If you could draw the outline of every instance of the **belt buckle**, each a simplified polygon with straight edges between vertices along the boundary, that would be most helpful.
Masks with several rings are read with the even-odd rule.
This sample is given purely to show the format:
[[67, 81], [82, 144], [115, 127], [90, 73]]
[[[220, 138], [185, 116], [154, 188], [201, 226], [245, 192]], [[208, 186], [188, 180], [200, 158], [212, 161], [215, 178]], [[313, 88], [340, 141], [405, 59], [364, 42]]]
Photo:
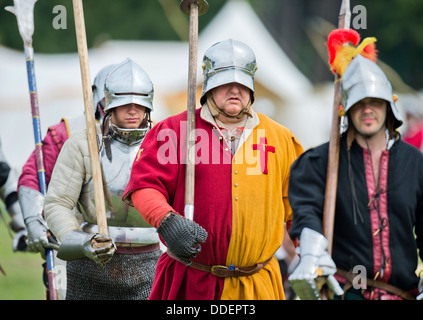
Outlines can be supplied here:
[[227, 266], [219, 265], [215, 265], [211, 267], [211, 273], [216, 276], [219, 277], [223, 277], [222, 271], [224, 270], [228, 270], [229, 268]]

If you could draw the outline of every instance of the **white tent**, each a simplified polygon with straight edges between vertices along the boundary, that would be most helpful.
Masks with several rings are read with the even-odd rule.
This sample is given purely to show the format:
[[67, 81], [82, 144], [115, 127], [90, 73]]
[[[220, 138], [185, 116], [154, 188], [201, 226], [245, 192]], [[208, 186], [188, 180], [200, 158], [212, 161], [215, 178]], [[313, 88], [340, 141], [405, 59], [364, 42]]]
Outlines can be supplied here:
[[258, 70], [256, 74], [256, 81], [259, 81], [269, 89], [281, 96], [284, 100], [289, 99], [295, 99], [304, 92], [311, 90], [311, 85], [309, 81], [296, 67], [289, 59], [265, 27], [252, 8], [246, 1], [240, 0], [233, 0], [227, 2], [221, 10], [200, 34], [199, 39], [199, 53], [204, 53], [210, 46], [219, 41], [231, 38], [244, 42], [253, 50], [256, 56], [258, 66]]

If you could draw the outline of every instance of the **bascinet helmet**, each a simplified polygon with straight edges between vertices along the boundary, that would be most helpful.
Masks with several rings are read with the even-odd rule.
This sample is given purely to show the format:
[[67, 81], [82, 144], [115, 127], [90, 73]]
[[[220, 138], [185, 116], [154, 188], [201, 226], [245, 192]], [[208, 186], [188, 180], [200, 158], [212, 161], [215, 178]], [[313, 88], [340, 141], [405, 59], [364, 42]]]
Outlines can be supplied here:
[[153, 104], [152, 104], [154, 93], [153, 83], [145, 71], [133, 61], [129, 58], [127, 58], [112, 71], [110, 72], [105, 81], [104, 88], [106, 100], [106, 105], [104, 110], [107, 114], [113, 108], [127, 104], [134, 103], [145, 107], [152, 111], [153, 111]]
[[394, 125], [395, 129], [402, 125], [403, 122], [393, 99], [393, 92], [391, 84], [381, 69], [372, 61], [358, 54], [351, 62], [346, 69], [342, 77], [341, 92], [341, 97], [345, 112], [347, 113], [350, 108], [356, 103], [361, 100], [368, 97], [386, 100], [389, 104], [394, 118]]
[[249, 88], [252, 93], [252, 104], [254, 100], [254, 76], [257, 69], [256, 60], [254, 53], [247, 45], [239, 41], [230, 39], [216, 43], [205, 52], [203, 59], [203, 76], [204, 74], [203, 87], [200, 102], [203, 105], [206, 101], [206, 93], [212, 89], [225, 84], [235, 82], [243, 85]]
[[93, 97], [94, 112], [97, 116], [98, 108], [102, 108], [101, 112], [103, 112], [104, 108], [103, 100], [105, 97], [104, 90], [104, 86], [105, 80], [109, 73], [116, 68], [117, 64], [113, 64], [102, 68], [97, 74], [94, 80], [92, 87]]

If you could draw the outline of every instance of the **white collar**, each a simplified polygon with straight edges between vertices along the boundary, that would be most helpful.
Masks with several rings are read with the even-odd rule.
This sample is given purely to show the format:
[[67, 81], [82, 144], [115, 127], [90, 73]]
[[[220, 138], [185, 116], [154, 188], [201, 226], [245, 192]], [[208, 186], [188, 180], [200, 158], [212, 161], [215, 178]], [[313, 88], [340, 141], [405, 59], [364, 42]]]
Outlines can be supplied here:
[[[238, 145], [237, 152], [240, 147], [243, 144], [254, 129], [254, 128], [258, 126], [260, 122], [259, 118], [256, 112], [251, 108], [250, 113], [252, 117], [247, 116], [247, 120], [245, 123], [244, 129]], [[201, 108], [200, 117], [211, 124], [219, 131], [220, 135], [222, 135], [218, 126], [206, 102]]]

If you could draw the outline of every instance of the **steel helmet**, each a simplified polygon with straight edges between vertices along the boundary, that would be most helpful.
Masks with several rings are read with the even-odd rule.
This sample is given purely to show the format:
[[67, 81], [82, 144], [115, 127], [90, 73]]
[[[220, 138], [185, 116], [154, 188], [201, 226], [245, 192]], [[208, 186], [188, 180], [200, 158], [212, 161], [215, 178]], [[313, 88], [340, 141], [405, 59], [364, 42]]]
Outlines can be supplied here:
[[206, 93], [212, 89], [225, 84], [235, 82], [243, 85], [249, 88], [252, 93], [252, 104], [254, 101], [254, 76], [257, 69], [255, 54], [247, 45], [239, 41], [230, 39], [216, 43], [205, 52], [203, 59], [203, 76], [204, 76], [202, 92], [200, 102], [203, 106], [206, 100]]
[[382, 99], [388, 101], [394, 117], [394, 126], [397, 128], [402, 125], [403, 121], [398, 111], [393, 98], [393, 92], [391, 84], [381, 69], [372, 61], [358, 54], [351, 62], [346, 69], [342, 77], [341, 90], [341, 95], [342, 103], [344, 107], [345, 113], [356, 103], [361, 100], [368, 97]]
[[105, 97], [104, 90], [104, 86], [105, 80], [108, 75], [111, 71], [115, 69], [118, 64], [113, 64], [102, 68], [97, 74], [95, 78], [92, 86], [93, 98], [94, 112], [96, 113], [99, 106], [99, 103], [102, 109], [104, 109], [104, 104], [103, 106], [102, 101]]
[[104, 89], [106, 100], [106, 105], [104, 111], [107, 113], [112, 109], [119, 106], [131, 103], [141, 105], [153, 111], [153, 104], [152, 104], [154, 93], [153, 83], [145, 71], [133, 61], [129, 58], [127, 58], [112, 71], [110, 72], [105, 81]]

